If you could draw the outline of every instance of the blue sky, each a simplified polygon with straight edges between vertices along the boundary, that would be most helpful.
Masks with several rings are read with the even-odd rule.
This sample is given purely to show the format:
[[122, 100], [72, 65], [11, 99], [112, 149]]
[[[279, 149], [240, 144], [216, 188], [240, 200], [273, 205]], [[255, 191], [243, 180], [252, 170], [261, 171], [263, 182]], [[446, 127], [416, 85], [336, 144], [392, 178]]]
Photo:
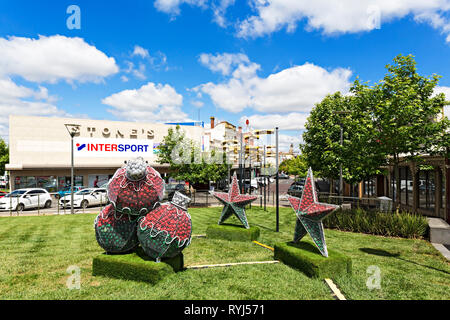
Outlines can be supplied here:
[[[241, 1], [226, 0], [86, 1], [16, 1], [0, 2], [0, 109], [2, 116], [0, 123], [0, 135], [8, 139], [7, 115], [14, 114], [87, 117], [101, 119], [159, 122], [199, 119], [208, 123], [211, 116], [240, 125], [248, 118], [254, 128], [279, 126], [282, 130], [282, 142], [285, 147], [291, 142], [298, 144], [305, 119], [312, 108], [325, 94], [340, 90], [345, 92], [357, 76], [364, 81], [379, 81], [385, 73], [384, 67], [398, 54], [414, 54], [420, 74], [427, 75], [436, 73], [442, 76], [438, 90], [450, 96], [450, 0], [398, 1], [393, 4], [383, 0], [345, 1], [322, 0], [311, 3], [303, 0]], [[71, 14], [65, 13], [69, 5], [77, 5], [81, 12], [81, 29], [69, 30], [66, 23]]]

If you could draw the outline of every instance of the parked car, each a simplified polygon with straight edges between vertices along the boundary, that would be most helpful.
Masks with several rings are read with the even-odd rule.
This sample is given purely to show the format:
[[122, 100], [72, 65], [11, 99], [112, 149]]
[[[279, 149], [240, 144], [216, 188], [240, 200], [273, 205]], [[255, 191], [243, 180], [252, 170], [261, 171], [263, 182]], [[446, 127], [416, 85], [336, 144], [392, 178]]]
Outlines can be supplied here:
[[51, 207], [52, 202], [51, 197], [47, 190], [39, 188], [27, 188], [25, 189], [19, 189], [7, 194], [0, 199], [0, 210], [12, 210], [21, 212], [26, 209], [35, 208], [47, 208]]
[[275, 182], [275, 179], [274, 179], [270, 177], [265, 177], [259, 176], [261, 177], [256, 177], [256, 181], [261, 185], [264, 186], [264, 184], [269, 184], [270, 182], [270, 184]]
[[[89, 206], [102, 205], [106, 205], [109, 201], [107, 197], [107, 190], [104, 188], [86, 188], [77, 192], [73, 196], [74, 208], [77, 207], [85, 209]], [[62, 197], [59, 201], [59, 205], [63, 208], [71, 206], [71, 193]]]
[[[61, 190], [56, 193], [55, 196], [56, 199], [59, 199], [67, 195], [70, 195], [71, 193], [71, 188], [70, 186], [66, 186]], [[81, 186], [74, 186], [74, 193], [75, 193], [86, 188], [87, 187]]]
[[289, 175], [288, 175], [284, 173], [279, 173], [279, 179], [289, 179], [290, 178]]
[[0, 198], [3, 198], [7, 193], [8, 192], [0, 191]]
[[302, 184], [296, 183], [294, 182], [289, 188], [287, 192], [288, 194], [289, 195], [300, 198], [302, 195], [304, 185]]
[[169, 201], [171, 201], [176, 191], [177, 191], [185, 195], [189, 194], [188, 193], [187, 187], [182, 183], [178, 183], [180, 184], [166, 184], [165, 189], [164, 199], [166, 199]]

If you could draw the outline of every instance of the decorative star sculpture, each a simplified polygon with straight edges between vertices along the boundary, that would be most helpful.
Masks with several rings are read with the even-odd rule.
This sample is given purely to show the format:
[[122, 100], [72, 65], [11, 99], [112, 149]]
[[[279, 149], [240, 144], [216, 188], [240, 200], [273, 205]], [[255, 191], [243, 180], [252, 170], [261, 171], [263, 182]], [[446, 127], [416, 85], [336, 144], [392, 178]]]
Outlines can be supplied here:
[[247, 219], [245, 212], [245, 206], [249, 204], [258, 198], [258, 196], [248, 195], [241, 195], [239, 191], [239, 187], [236, 172], [233, 176], [231, 185], [228, 193], [210, 191], [211, 194], [220, 201], [224, 205], [221, 216], [218, 223], [220, 225], [227, 219], [234, 214], [236, 215], [238, 219], [242, 222], [244, 226], [248, 229], [249, 227]]
[[322, 255], [328, 258], [328, 253], [325, 241], [322, 220], [340, 206], [318, 202], [318, 200], [313, 177], [312, 169], [309, 168], [308, 173], [303, 190], [302, 197], [300, 198], [290, 196], [288, 199], [297, 216], [294, 238], [295, 243], [304, 237], [308, 233], [309, 233]]

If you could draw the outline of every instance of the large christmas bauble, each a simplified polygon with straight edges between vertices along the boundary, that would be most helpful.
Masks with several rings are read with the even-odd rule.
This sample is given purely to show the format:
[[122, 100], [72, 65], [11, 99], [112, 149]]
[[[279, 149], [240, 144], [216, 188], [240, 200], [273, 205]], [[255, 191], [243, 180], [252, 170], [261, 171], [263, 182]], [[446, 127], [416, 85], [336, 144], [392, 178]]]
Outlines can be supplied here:
[[154, 205], [163, 198], [165, 186], [164, 181], [156, 170], [150, 166], [141, 157], [127, 162], [122, 168], [118, 169], [107, 185], [108, 194], [108, 198], [115, 207], [117, 211], [127, 214], [140, 216], [146, 214], [151, 211]]
[[138, 217], [120, 213], [115, 210], [114, 206], [111, 204], [104, 208], [95, 220], [95, 233], [98, 244], [108, 253], [118, 253], [130, 251], [136, 247], [139, 243], [137, 236], [137, 222]]
[[174, 257], [190, 244], [192, 227], [191, 218], [187, 211], [187, 203], [191, 200], [187, 197], [177, 192], [176, 192], [171, 202], [167, 202], [160, 205], [150, 212], [144, 217], [140, 218], [137, 230], [138, 239], [142, 247], [146, 254], [155, 259], [168, 258]]

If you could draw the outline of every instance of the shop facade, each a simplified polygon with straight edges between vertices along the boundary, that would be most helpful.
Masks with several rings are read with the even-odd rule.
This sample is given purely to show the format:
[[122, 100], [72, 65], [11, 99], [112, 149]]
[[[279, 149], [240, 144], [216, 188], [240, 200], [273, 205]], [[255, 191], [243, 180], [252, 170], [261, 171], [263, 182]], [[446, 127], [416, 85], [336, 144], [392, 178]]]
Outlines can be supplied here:
[[[134, 157], [141, 156], [151, 165], [163, 175], [168, 172], [168, 167], [157, 163], [158, 148], [170, 128], [175, 128], [176, 125], [98, 120], [66, 118], [34, 117], [22, 116], [10, 116], [10, 139], [9, 143], [10, 151], [10, 162], [5, 166], [10, 175], [11, 189], [37, 187], [44, 188], [51, 192], [56, 192], [70, 185], [71, 175], [71, 138], [65, 124], [76, 125], [73, 150], [74, 158], [74, 185], [89, 187], [102, 186], [111, 178], [114, 173], [126, 160]], [[187, 137], [200, 143], [204, 140], [204, 128], [200, 126], [181, 126]]]

